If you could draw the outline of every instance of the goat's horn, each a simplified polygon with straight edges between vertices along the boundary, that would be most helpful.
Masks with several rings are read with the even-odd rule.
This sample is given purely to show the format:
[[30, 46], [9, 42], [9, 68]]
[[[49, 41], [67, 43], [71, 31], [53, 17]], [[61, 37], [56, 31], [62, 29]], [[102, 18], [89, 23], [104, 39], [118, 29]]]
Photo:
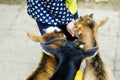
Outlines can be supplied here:
[[45, 44], [53, 44], [51, 43], [57, 44], [63, 46], [65, 46], [67, 41], [66, 38], [55, 38], [57, 39], [53, 39], [51, 40], [46, 42]]

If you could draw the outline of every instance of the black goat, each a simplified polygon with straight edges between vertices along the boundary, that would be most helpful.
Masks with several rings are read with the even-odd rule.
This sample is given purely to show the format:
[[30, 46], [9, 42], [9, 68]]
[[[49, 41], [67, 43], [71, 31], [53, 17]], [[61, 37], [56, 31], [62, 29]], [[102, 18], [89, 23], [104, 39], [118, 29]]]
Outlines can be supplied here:
[[75, 75], [80, 66], [83, 59], [87, 57], [92, 56], [96, 53], [98, 53], [95, 51], [98, 51], [98, 47], [93, 47], [95, 48], [89, 49], [89, 50], [85, 52], [83, 49], [78, 46], [79, 45], [83, 45], [83, 43], [79, 40], [77, 40], [73, 42], [69, 41], [68, 42], [67, 40], [65, 45], [60, 47], [56, 50], [54, 49], [50, 46], [48, 45], [51, 43], [47, 42], [49, 43], [40, 43], [44, 51], [46, 51], [46, 52], [54, 54], [56, 56], [58, 64], [57, 68], [54, 74], [50, 80], [74, 80]]

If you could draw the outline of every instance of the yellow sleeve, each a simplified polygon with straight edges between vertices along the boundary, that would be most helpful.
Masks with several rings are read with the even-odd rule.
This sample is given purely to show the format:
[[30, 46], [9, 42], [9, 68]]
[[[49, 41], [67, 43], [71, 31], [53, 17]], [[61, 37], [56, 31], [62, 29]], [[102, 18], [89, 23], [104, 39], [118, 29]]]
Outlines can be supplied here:
[[66, 0], [66, 5], [70, 12], [74, 15], [77, 11], [77, 0]]

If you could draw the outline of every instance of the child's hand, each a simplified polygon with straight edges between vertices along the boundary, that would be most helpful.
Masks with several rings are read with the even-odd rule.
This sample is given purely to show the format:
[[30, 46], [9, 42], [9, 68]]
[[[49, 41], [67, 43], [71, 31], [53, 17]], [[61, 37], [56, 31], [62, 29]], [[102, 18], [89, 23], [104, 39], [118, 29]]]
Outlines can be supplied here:
[[73, 38], [75, 35], [74, 30], [75, 24], [75, 20], [73, 18], [71, 22], [67, 24], [67, 27], [66, 25], [67, 30], [72, 36]]

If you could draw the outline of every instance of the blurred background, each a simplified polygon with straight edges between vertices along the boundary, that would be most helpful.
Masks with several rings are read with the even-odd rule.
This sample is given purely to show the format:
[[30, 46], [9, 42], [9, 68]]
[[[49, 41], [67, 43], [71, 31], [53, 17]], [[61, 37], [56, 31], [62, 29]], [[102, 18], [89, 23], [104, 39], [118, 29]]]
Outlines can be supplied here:
[[25, 5], [26, 4], [26, 0], [0, 0], [1, 5], [2, 4], [15, 5]]
[[[34, 42], [27, 37], [26, 33], [29, 32], [33, 32], [39, 34], [40, 34], [35, 21], [29, 16], [28, 15], [26, 9], [27, 8], [26, 4], [26, 0], [0, 0], [0, 80], [25, 80], [25, 77], [34, 70], [38, 63], [39, 63], [41, 50], [40, 45], [39, 43]], [[104, 26], [99, 29], [99, 42], [101, 53], [103, 60], [112, 70], [114, 74], [115, 78], [115, 80], [120, 80], [120, 34], [120, 0], [78, 0], [78, 10], [79, 16], [84, 16], [84, 15], [93, 13], [94, 15], [94, 19], [97, 21], [102, 18], [108, 15], [109, 19]], [[82, 70], [84, 66], [84, 62], [83, 61], [81, 70]]]

